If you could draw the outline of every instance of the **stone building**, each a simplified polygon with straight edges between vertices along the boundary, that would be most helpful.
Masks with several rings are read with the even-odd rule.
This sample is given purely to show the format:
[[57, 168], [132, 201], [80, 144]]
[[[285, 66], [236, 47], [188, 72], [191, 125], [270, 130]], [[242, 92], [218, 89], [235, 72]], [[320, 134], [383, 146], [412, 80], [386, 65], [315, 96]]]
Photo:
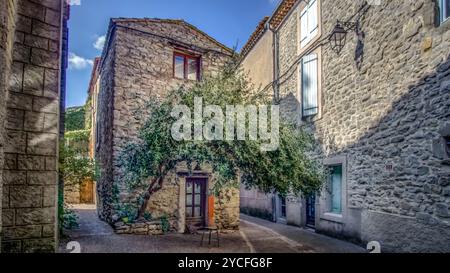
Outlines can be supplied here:
[[65, 39], [69, 8], [63, 0], [1, 0], [0, 5], [0, 154], [0, 206], [1, 252], [55, 252], [58, 239], [57, 210], [58, 174], [57, 170], [59, 138], [60, 134], [63, 102], [64, 73], [66, 66], [67, 43]]
[[[450, 252], [450, 55], [450, 1], [419, 0], [415, 1], [392, 0], [368, 1], [352, 1], [312, 0], [308, 1], [284, 0], [263, 27], [259, 27], [243, 51], [243, 66], [252, 70], [256, 58], [251, 55], [263, 55], [262, 47], [272, 47], [265, 58], [273, 60], [272, 72], [275, 83], [267, 89], [280, 99], [283, 115], [312, 133], [316, 140], [316, 158], [330, 169], [330, 176], [322, 191], [315, 196], [289, 196], [285, 199], [262, 195], [253, 190], [241, 189], [241, 203], [254, 210], [267, 209], [274, 219], [282, 218], [288, 224], [313, 227], [318, 232], [364, 244], [370, 241], [381, 242], [382, 251], [393, 252]], [[329, 39], [338, 21], [358, 23], [358, 29], [347, 29], [345, 44], [338, 55], [335, 44]], [[256, 71], [255, 82], [261, 83], [260, 77], [270, 72]], [[269, 205], [275, 199], [274, 206]]]
[[[123, 172], [118, 164], [121, 152], [127, 143], [137, 140], [138, 131], [148, 116], [146, 105], [150, 100], [155, 101], [161, 100], [166, 94], [168, 90], [177, 88], [182, 85], [189, 85], [207, 75], [217, 73], [234, 52], [193, 26], [181, 20], [147, 19], [132, 19], [118, 18], [111, 20], [106, 40], [106, 44], [93, 82], [98, 82], [98, 89], [92, 93], [96, 97], [92, 98], [95, 114], [93, 127], [94, 154], [101, 167], [101, 176], [98, 182], [98, 203], [99, 217], [111, 223], [121, 220], [115, 205], [120, 206], [136, 199], [136, 194], [129, 194], [121, 178]], [[163, 189], [152, 195], [147, 210], [155, 219], [167, 215], [172, 229], [181, 232], [185, 232], [185, 227], [196, 220], [203, 226], [214, 217], [223, 228], [236, 228], [239, 223], [239, 194], [237, 189], [226, 190], [218, 199], [208, 193], [213, 185], [213, 174], [205, 168], [200, 169], [189, 177], [185, 168], [180, 167], [171, 174], [166, 177]]]

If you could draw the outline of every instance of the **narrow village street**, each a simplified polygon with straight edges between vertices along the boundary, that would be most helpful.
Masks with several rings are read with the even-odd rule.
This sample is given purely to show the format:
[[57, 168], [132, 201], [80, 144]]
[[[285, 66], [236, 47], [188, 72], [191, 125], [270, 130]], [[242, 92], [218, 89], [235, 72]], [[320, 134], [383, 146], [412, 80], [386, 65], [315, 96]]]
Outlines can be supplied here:
[[121, 235], [117, 235], [109, 225], [99, 220], [96, 214], [95, 206], [82, 205], [74, 208], [79, 218], [79, 228], [66, 233], [67, 237], [62, 239], [60, 243], [60, 252], [64, 253], [71, 252], [65, 248], [68, 242], [75, 241], [80, 244], [82, 253], [331, 253], [353, 253], [366, 252], [363, 248], [346, 242], [320, 235], [308, 230], [274, 223], [241, 214], [240, 230], [220, 235], [220, 247], [216, 247], [214, 239], [210, 247], [207, 243], [200, 247], [201, 234], [190, 235], [186, 234], [169, 234], [161, 236]]

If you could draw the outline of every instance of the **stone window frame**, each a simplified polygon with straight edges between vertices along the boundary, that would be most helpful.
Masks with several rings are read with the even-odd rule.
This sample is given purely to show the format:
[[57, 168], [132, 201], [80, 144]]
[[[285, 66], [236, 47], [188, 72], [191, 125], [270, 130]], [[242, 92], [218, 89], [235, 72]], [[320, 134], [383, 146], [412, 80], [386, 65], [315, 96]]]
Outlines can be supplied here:
[[212, 185], [213, 178], [211, 173], [204, 171], [195, 171], [191, 172], [187, 170], [176, 170], [176, 179], [179, 189], [178, 188], [179, 193], [178, 198], [178, 211], [177, 215], [178, 219], [177, 221], [178, 227], [178, 233], [185, 234], [186, 226], [186, 183], [187, 179], [192, 178], [207, 179], [206, 190], [206, 199], [204, 221], [205, 219], [205, 225], [209, 224], [208, 223], [209, 211], [215, 208], [210, 208], [208, 201]]
[[[173, 78], [181, 80], [192, 81], [200, 81], [201, 79], [201, 69], [202, 65], [201, 64], [202, 60], [201, 55], [190, 53], [175, 49], [173, 52]], [[187, 66], [188, 68], [188, 61], [189, 59], [193, 59], [197, 61], [197, 79], [195, 80], [188, 79]], [[183, 78], [177, 77], [175, 73], [175, 65], [176, 57], [179, 56], [183, 57], [184, 61], [184, 65]]]
[[322, 100], [323, 100], [322, 83], [323, 82], [322, 75], [322, 47], [318, 47], [313, 51], [309, 54], [316, 54], [318, 59], [317, 62], [318, 72], [317, 70], [318, 88], [318, 92], [317, 96], [318, 104], [318, 109], [317, 114], [310, 116], [303, 116], [303, 108], [302, 104], [303, 102], [302, 79], [301, 74], [302, 76], [302, 65], [300, 64], [298, 65], [297, 70], [298, 79], [297, 80], [297, 96], [300, 107], [298, 107], [298, 115], [301, 121], [311, 121], [311, 122], [319, 120], [322, 118], [323, 109], [323, 105]]
[[320, 219], [326, 220], [331, 222], [344, 223], [347, 217], [348, 209], [348, 203], [347, 205], [348, 198], [347, 194], [348, 190], [347, 183], [348, 178], [347, 175], [348, 171], [347, 156], [337, 156], [325, 159], [323, 163], [326, 167], [341, 165], [342, 167], [342, 188], [341, 193], [342, 195], [341, 214], [330, 213], [330, 198], [329, 194], [326, 189], [323, 189], [320, 198], [319, 203], [319, 207]]

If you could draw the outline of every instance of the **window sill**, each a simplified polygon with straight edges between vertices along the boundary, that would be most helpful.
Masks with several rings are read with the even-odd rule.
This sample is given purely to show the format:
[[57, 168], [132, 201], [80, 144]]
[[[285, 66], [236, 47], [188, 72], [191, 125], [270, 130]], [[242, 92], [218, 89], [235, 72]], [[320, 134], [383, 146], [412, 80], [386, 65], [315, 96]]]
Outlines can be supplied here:
[[306, 124], [311, 124], [321, 120], [322, 119], [322, 115], [321, 114], [318, 114], [314, 115], [305, 117], [301, 117], [301, 123]]
[[327, 212], [328, 213], [324, 213], [321, 218], [325, 220], [331, 221], [334, 222], [343, 223], [343, 216], [342, 214], [338, 214]]
[[303, 46], [299, 45], [298, 48], [298, 56], [302, 56], [319, 40], [320, 40], [321, 36], [321, 34], [317, 34], [316, 37], [315, 37], [309, 41], [306, 45]]
[[198, 82], [201, 80], [194, 80], [182, 78], [177, 77], [173, 77], [173, 79], [174, 79], [187, 82]]

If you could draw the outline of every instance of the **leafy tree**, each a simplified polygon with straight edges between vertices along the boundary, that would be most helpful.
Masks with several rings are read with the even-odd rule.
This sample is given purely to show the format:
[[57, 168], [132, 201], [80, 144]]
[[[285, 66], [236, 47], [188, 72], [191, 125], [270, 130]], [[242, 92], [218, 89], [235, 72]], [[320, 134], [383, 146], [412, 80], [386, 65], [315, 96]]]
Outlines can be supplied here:
[[149, 200], [154, 193], [162, 189], [165, 176], [180, 163], [185, 162], [192, 171], [192, 166], [205, 163], [211, 166], [215, 175], [215, 193], [228, 186], [237, 186], [237, 176], [241, 175], [241, 182], [250, 187], [256, 187], [266, 192], [276, 191], [281, 194], [294, 193], [303, 193], [307, 194], [317, 191], [321, 186], [323, 179], [323, 171], [307, 154], [311, 148], [312, 138], [301, 129], [289, 124], [281, 123], [280, 128], [280, 146], [278, 150], [267, 152], [261, 151], [261, 141], [248, 140], [242, 141], [175, 141], [171, 134], [171, 127], [177, 119], [170, 115], [175, 105], [185, 105], [193, 110], [195, 97], [202, 97], [205, 104], [220, 106], [224, 113], [227, 105], [260, 105], [270, 103], [264, 93], [259, 91], [255, 92], [242, 73], [235, 69], [235, 62], [224, 68], [219, 75], [207, 78], [189, 87], [184, 87], [171, 91], [162, 101], [149, 103], [150, 114], [145, 124], [140, 131], [139, 141], [128, 145], [121, 156], [121, 165], [124, 169], [124, 180], [130, 191], [137, 189], [145, 189], [145, 193], [138, 197], [136, 204], [136, 218], [143, 218]]
[[83, 130], [85, 129], [85, 109], [84, 105], [79, 107], [72, 107], [67, 109], [65, 115], [65, 128], [66, 132], [70, 131]]

